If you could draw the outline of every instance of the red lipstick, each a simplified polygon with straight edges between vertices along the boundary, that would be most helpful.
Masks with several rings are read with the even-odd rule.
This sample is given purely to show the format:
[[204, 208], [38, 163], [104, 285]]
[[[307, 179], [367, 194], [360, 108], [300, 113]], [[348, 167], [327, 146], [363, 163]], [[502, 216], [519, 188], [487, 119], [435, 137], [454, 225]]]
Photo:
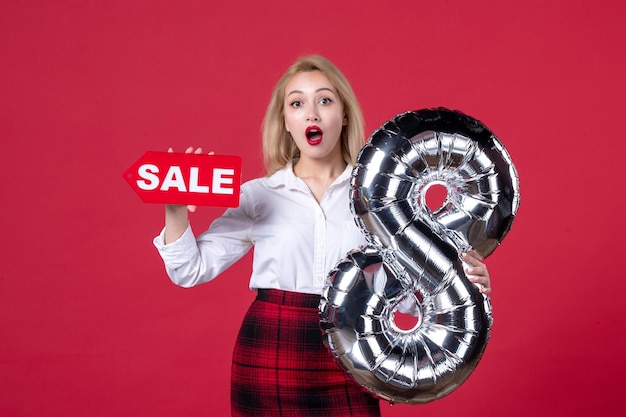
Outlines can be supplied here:
[[323, 133], [321, 129], [319, 127], [315, 126], [309, 126], [308, 128], [307, 126], [305, 133], [307, 140], [308, 144], [313, 146], [317, 145], [322, 142], [323, 137]]

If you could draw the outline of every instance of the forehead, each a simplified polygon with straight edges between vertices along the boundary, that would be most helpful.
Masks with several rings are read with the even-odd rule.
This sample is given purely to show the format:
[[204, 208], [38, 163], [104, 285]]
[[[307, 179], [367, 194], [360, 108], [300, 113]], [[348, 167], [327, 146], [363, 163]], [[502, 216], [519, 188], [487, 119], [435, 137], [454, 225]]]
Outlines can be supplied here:
[[329, 90], [334, 93], [336, 93], [335, 87], [325, 74], [318, 70], [312, 71], [304, 71], [294, 74], [286, 85], [285, 90], [285, 96], [294, 93], [302, 93], [315, 92], [319, 90]]

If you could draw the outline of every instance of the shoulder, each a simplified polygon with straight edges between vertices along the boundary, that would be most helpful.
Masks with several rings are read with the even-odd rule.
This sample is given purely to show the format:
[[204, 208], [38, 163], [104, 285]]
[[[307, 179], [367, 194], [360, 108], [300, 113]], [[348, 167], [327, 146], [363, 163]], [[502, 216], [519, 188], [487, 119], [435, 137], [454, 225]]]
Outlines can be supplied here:
[[240, 191], [242, 203], [255, 206], [259, 204], [263, 201], [271, 197], [277, 191], [283, 189], [287, 181], [288, 173], [283, 169], [270, 176], [260, 177], [248, 180], [242, 183]]
[[272, 180], [272, 177], [258, 177], [244, 182], [241, 186], [241, 194], [249, 194], [270, 189], [275, 187], [280, 182]]
[[259, 189], [275, 189], [285, 187], [292, 188], [293, 184], [297, 182], [297, 178], [293, 172], [291, 164], [289, 164], [269, 176], [256, 178], [245, 182], [242, 186], [242, 192], [250, 192]]

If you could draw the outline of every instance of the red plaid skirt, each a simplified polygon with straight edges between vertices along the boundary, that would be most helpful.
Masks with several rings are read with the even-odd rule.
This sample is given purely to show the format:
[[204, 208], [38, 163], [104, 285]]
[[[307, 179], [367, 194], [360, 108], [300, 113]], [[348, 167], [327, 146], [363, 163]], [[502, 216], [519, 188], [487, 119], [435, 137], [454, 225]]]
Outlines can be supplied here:
[[231, 380], [231, 404], [233, 416], [281, 416], [285, 417], [306, 416], [331, 416], [380, 417], [379, 401], [347, 376], [344, 370], [337, 365], [331, 353], [323, 344], [318, 315], [319, 296], [276, 290], [259, 290], [257, 297], [246, 314], [234, 350]]

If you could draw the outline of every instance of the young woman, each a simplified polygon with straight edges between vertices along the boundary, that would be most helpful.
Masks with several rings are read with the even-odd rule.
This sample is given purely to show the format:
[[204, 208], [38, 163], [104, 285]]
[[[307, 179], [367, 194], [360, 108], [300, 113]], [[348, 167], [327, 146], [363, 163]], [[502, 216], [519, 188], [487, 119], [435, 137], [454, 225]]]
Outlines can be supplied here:
[[[239, 207], [228, 210], [211, 224], [208, 230], [195, 238], [188, 221], [188, 213], [194, 207], [166, 206], [165, 230], [153, 240], [164, 261], [167, 273], [175, 284], [187, 287], [210, 281], [242, 257], [251, 247], [255, 247], [250, 287], [258, 294], [246, 315], [234, 349], [231, 384], [231, 403], [233, 416], [380, 416], [378, 400], [352, 381], [336, 363], [329, 350], [323, 344], [317, 309], [327, 274], [347, 252], [367, 243], [354, 221], [349, 205], [349, 185], [353, 163], [364, 139], [363, 122], [359, 105], [347, 80], [331, 62], [321, 56], [306, 56], [294, 63], [277, 83], [265, 116], [263, 128], [263, 145], [267, 176], [242, 184]], [[473, 280], [483, 285], [483, 292], [490, 292], [488, 271], [475, 253], [467, 257]]]

